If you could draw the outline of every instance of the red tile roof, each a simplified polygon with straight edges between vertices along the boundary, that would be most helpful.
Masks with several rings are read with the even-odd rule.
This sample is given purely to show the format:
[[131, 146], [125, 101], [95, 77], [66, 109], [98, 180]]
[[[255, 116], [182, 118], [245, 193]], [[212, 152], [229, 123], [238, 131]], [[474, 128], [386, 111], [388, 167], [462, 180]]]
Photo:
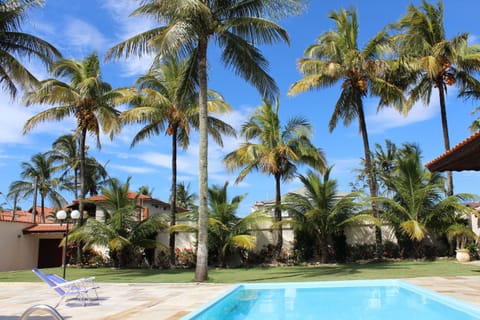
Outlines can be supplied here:
[[480, 130], [474, 134], [459, 143], [441, 155], [424, 165], [431, 171], [452, 171], [475, 170], [480, 170]]
[[[157, 204], [168, 208], [170, 207], [170, 203], [165, 202], [161, 200], [154, 198], [148, 195], [140, 194], [136, 192], [129, 191], [128, 194], [128, 198], [133, 200], [138, 194], [138, 203], [141, 204], [143, 200], [144, 201], [148, 201], [152, 203], [153, 204]], [[105, 201], [107, 196], [103, 195], [95, 195], [84, 199], [88, 202], [94, 202]], [[177, 211], [179, 212], [183, 212], [188, 211], [188, 210], [182, 207], [177, 207]], [[78, 199], [73, 200], [73, 204], [78, 204]], [[73, 207], [75, 206], [69, 205], [69, 207]]]
[[[15, 221], [13, 222], [32, 223], [32, 210], [30, 209], [29, 211], [19, 210], [16, 211], [15, 216]], [[5, 211], [0, 213], [0, 221], [11, 221], [12, 219], [13, 212], [11, 211]], [[53, 212], [53, 209], [49, 208], [45, 208], [44, 212], [45, 214], [45, 223], [53, 223], [55, 222], [47, 218], [47, 216]], [[37, 212], [37, 214], [35, 218], [35, 222], [37, 223], [41, 223], [41, 209], [42, 208], [38, 207]]]
[[23, 233], [25, 234], [38, 233], [45, 233], [60, 232], [62, 233], [66, 231], [66, 224], [61, 225], [57, 223], [53, 224], [39, 224], [23, 229]]

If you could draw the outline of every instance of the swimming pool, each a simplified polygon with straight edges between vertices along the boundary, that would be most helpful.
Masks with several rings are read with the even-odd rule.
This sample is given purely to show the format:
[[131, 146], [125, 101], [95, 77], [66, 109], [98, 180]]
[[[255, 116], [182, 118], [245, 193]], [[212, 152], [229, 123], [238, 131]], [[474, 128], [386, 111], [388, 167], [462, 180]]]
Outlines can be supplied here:
[[348, 281], [297, 283], [243, 284], [237, 286], [217, 299], [182, 318], [184, 320], [214, 319], [229, 320], [247, 319], [251, 320], [298, 319], [329, 319], [344, 320], [363, 319], [368, 320], [387, 319], [391, 320], [402, 319], [415, 319], [430, 320], [453, 319], [458, 320], [469, 319], [480, 319], [480, 309], [472, 305], [399, 280], [370, 280], [368, 281]]

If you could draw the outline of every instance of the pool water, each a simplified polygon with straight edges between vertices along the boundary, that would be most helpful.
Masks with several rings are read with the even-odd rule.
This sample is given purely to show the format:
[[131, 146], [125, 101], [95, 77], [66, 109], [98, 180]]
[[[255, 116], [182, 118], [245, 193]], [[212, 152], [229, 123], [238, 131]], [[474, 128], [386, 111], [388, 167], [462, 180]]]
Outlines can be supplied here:
[[194, 312], [182, 319], [210, 319], [233, 320], [247, 319], [252, 320], [325, 319], [349, 320], [358, 319], [372, 320], [381, 319], [397, 320], [395, 319], [424, 320], [433, 319], [437, 320], [446, 319], [480, 319], [480, 310], [474, 306], [434, 292], [398, 280], [386, 281], [352, 281], [308, 283], [244, 284], [238, 286], [220, 298]]

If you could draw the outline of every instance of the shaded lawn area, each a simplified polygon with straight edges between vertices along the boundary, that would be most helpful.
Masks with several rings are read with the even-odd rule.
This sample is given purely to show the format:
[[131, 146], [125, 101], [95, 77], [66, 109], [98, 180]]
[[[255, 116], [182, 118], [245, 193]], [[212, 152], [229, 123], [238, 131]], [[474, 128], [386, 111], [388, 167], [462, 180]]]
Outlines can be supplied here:
[[[466, 264], [461, 264], [453, 260], [438, 260], [434, 261], [410, 261], [357, 264], [338, 264], [314, 266], [257, 267], [253, 268], [210, 269], [208, 282], [215, 283], [269, 282], [331, 281], [346, 280], [377, 279], [400, 279], [431, 276], [441, 277], [458, 276], [480, 276], [480, 265]], [[78, 268], [68, 267], [66, 278], [72, 280], [83, 277], [95, 276], [97, 282], [140, 283], [186, 283], [194, 281], [194, 269], [185, 270], [181, 269], [170, 270], [150, 269], [123, 269], [101, 268]], [[30, 270], [9, 272], [0, 272], [0, 282], [37, 282], [42, 281]], [[42, 269], [43, 273], [55, 273], [62, 276], [62, 267]]]

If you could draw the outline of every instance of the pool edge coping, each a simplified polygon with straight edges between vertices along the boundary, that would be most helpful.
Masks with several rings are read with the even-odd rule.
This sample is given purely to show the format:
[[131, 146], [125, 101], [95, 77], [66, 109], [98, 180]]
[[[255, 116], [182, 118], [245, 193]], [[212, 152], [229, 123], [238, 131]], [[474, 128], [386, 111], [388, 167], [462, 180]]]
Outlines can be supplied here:
[[233, 292], [241, 288], [256, 289], [295, 288], [313, 288], [342, 287], [362, 287], [379, 285], [386, 286], [391, 286], [395, 285], [422, 295], [426, 295], [433, 300], [449, 306], [456, 309], [460, 310], [468, 315], [480, 319], [480, 307], [473, 304], [421, 286], [410, 283], [402, 279], [375, 279], [371, 280], [351, 280], [329, 281], [298, 282], [252, 283], [240, 283], [231, 288], [217, 297], [197, 308], [179, 320], [191, 320], [202, 313], [206, 310], [214, 305]]

